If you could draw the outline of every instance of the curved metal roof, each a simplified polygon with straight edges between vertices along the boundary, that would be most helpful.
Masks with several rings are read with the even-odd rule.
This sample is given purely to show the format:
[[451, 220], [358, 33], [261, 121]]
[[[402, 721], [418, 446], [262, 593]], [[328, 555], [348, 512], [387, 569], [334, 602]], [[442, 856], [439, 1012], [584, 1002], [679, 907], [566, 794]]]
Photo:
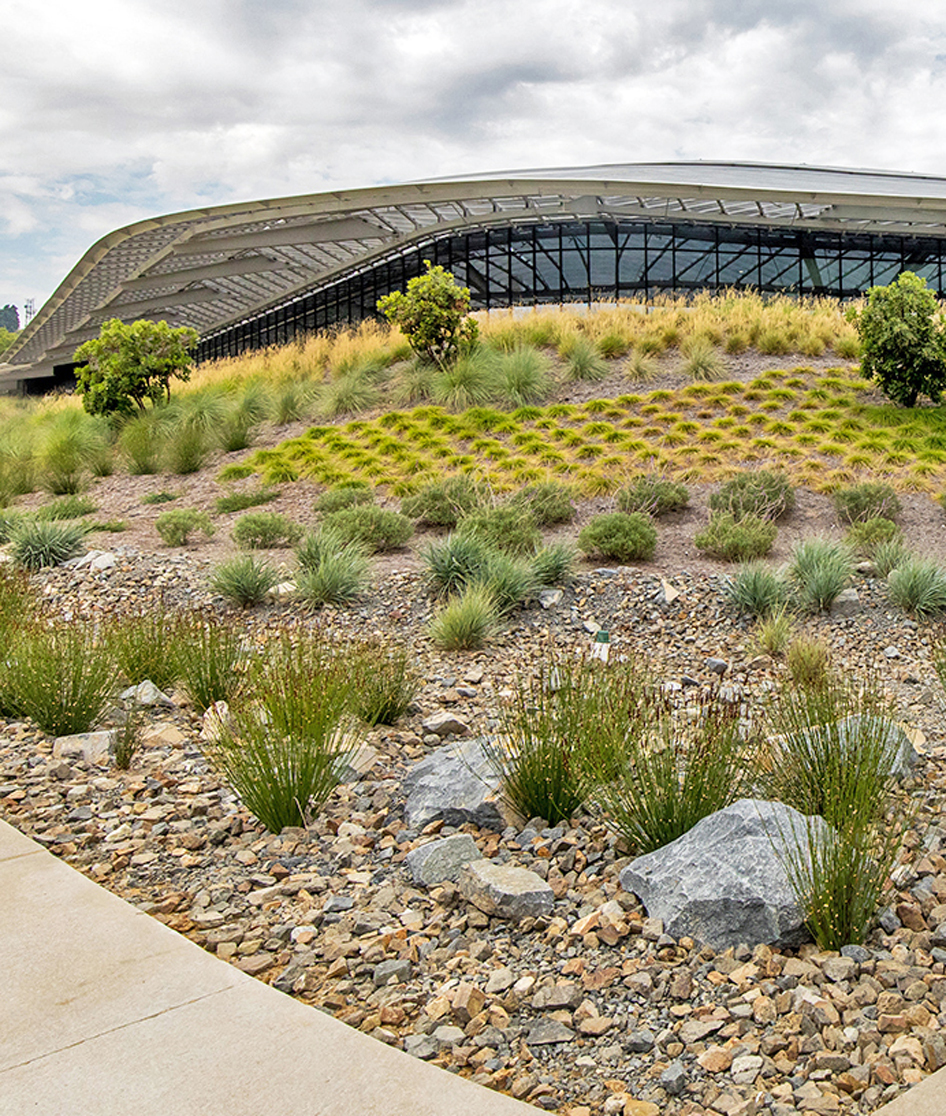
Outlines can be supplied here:
[[0, 365], [0, 384], [49, 375], [55, 365], [69, 363], [77, 346], [97, 333], [107, 318], [161, 318], [173, 324], [191, 326], [206, 336], [358, 268], [389, 249], [444, 231], [495, 224], [537, 222], [570, 217], [646, 217], [946, 237], [946, 179], [932, 176], [857, 170], [703, 161], [514, 171], [237, 203], [159, 216], [113, 231], [90, 248], [4, 355], [7, 365]]

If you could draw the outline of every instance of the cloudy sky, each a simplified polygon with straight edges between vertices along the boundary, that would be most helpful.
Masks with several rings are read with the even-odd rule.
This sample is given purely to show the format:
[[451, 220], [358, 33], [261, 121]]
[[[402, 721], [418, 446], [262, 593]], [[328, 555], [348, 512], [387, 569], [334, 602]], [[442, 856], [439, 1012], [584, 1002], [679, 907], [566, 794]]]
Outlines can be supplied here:
[[35, 298], [37, 309], [96, 239], [121, 225], [159, 213], [237, 200], [492, 170], [679, 159], [733, 159], [946, 173], [946, 19], [935, 0], [477, 0], [43, 0], [4, 0], [3, 56], [0, 65], [0, 305]]

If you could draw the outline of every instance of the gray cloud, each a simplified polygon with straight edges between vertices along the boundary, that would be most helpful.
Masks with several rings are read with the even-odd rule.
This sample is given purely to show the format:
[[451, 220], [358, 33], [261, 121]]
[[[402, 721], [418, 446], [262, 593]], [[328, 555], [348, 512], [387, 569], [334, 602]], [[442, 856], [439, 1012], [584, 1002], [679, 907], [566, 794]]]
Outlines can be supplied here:
[[518, 167], [694, 158], [726, 158], [943, 171], [938, 105], [943, 100], [946, 41], [933, 5], [879, 0], [670, 0], [648, 5], [638, 0], [518, 0], [332, 0], [127, 0], [49, 1], [38, 9], [13, 0], [0, 93], [0, 303], [45, 296], [96, 237], [119, 225], [154, 213], [245, 198]]

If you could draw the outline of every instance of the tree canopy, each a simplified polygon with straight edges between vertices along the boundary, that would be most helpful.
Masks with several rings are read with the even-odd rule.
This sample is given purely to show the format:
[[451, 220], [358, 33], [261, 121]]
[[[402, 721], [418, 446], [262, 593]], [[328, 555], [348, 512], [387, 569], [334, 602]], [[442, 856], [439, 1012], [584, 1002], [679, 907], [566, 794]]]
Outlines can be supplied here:
[[913, 408], [922, 393], [938, 404], [946, 384], [946, 339], [943, 314], [934, 292], [927, 289], [925, 279], [911, 272], [904, 272], [889, 286], [870, 288], [865, 307], [851, 315], [860, 336], [862, 348], [861, 369], [878, 383], [886, 396], [898, 404]]
[[392, 292], [378, 300], [377, 306], [390, 322], [398, 325], [414, 351], [422, 357], [442, 367], [455, 360], [462, 346], [475, 342], [478, 331], [476, 322], [467, 318], [470, 307], [470, 290], [460, 286], [453, 275], [440, 266], [432, 266], [428, 259], [426, 273], [408, 280], [406, 291]]
[[86, 364], [76, 370], [77, 390], [82, 394], [84, 409], [91, 414], [131, 414], [135, 409], [145, 410], [148, 400], [153, 405], [170, 399], [170, 379], [174, 377], [186, 381], [190, 376], [191, 351], [198, 341], [198, 332], [188, 327], [172, 328], [165, 321], [155, 322], [140, 320], [128, 324], [115, 317], [102, 325], [99, 337], [86, 342], [77, 348], [73, 359]]

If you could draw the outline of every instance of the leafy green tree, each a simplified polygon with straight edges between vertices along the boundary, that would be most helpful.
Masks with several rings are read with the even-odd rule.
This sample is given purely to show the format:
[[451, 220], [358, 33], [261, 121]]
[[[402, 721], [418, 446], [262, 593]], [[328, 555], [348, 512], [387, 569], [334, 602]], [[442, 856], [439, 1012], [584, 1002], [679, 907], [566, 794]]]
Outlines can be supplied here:
[[156, 322], [141, 320], [127, 324], [114, 317], [103, 324], [98, 338], [86, 342], [75, 351], [74, 360], [88, 362], [76, 370], [77, 389], [82, 394], [84, 409], [91, 414], [129, 414], [144, 411], [148, 400], [154, 405], [170, 399], [170, 378], [175, 377], [186, 381], [190, 374], [191, 352], [198, 339], [198, 332], [188, 327], [172, 328], [164, 321]]
[[862, 347], [861, 370], [876, 381], [885, 395], [896, 403], [909, 407], [915, 406], [919, 395], [924, 394], [938, 404], [946, 383], [946, 336], [944, 332], [944, 316], [934, 293], [926, 288], [926, 280], [911, 272], [904, 272], [890, 286], [870, 288], [864, 308], [850, 315], [859, 333]]
[[7, 304], [0, 308], [0, 331], [6, 331], [14, 334], [18, 332], [20, 327], [19, 315], [17, 307], [11, 304]]
[[9, 330], [0, 325], [0, 355], [17, 339], [18, 333]]
[[477, 323], [467, 317], [470, 307], [470, 290], [457, 284], [453, 275], [440, 266], [432, 266], [428, 259], [426, 273], [408, 280], [406, 292], [396, 291], [382, 297], [376, 305], [392, 324], [397, 324], [416, 353], [431, 362], [443, 367], [455, 360], [463, 347], [474, 342], [478, 333]]

